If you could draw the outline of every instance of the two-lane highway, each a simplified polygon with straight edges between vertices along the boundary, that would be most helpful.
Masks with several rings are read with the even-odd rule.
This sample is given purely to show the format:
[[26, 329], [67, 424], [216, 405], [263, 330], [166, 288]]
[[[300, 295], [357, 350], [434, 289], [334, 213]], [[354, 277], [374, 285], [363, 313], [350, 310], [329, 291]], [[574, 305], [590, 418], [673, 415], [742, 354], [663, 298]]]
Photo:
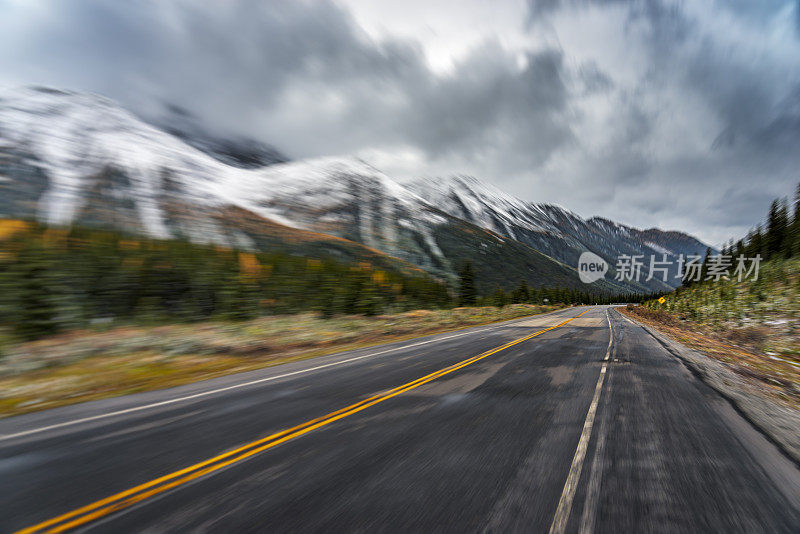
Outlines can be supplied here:
[[0, 421], [0, 531], [193, 531], [523, 531], [528, 532], [655, 531], [796, 532], [800, 529], [800, 472], [712, 390], [696, 379], [651, 336], [609, 307], [586, 307], [304, 361], [162, 391], [83, 404]]

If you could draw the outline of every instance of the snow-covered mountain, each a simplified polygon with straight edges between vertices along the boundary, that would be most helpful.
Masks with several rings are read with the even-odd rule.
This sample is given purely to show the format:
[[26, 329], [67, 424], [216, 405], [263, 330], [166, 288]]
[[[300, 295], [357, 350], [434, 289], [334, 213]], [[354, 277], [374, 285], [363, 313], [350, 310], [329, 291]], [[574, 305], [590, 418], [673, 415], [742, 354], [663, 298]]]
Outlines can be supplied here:
[[[662, 260], [664, 254], [673, 261], [678, 255], [704, 254], [707, 246], [688, 234], [654, 228], [642, 230], [597, 217], [586, 220], [573, 212], [554, 204], [540, 204], [523, 201], [469, 176], [456, 176], [447, 178], [424, 178], [409, 184], [409, 188], [450, 214], [526, 244], [568, 265], [576, 265], [581, 253], [588, 250], [601, 256], [613, 266], [620, 255], [644, 255], [647, 262], [652, 255]], [[669, 279], [671, 285], [678, 286], [674, 271]]]
[[[439, 276], [452, 279], [461, 262], [472, 260], [487, 291], [495, 284], [515, 284], [523, 277], [535, 285], [554, 284], [581, 288], [573, 269], [575, 252], [589, 248], [607, 257], [616, 250], [656, 250], [632, 229], [598, 219], [586, 221], [560, 207], [525, 203], [468, 177], [403, 186], [362, 160], [347, 157], [273, 163], [263, 166], [227, 160], [197, 138], [208, 136], [176, 122], [172, 133], [145, 121], [105, 97], [45, 88], [0, 89], [0, 217], [36, 217], [50, 224], [110, 226], [128, 232], [255, 249], [275, 247], [300, 237], [295, 230], [304, 232], [302, 240], [326, 241], [327, 250], [341, 249], [343, 243], [357, 243], [411, 263]], [[598, 290], [643, 289], [639, 286], [603, 281]], [[657, 247], [668, 248], [653, 231], [645, 237]]]

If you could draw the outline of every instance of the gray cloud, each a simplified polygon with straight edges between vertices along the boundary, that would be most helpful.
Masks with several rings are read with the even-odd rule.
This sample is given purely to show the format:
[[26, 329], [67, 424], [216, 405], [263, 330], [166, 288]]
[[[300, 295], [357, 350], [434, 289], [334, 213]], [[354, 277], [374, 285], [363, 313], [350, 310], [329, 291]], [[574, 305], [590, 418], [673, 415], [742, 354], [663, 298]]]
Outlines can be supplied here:
[[800, 9], [794, 1], [761, 3], [730, 1], [703, 4], [714, 7], [705, 13], [674, 2], [656, 0], [633, 2], [566, 0], [562, 2], [530, 2], [532, 27], [545, 26], [561, 14], [572, 15], [601, 4], [626, 11], [625, 36], [633, 53], [643, 53], [647, 66], [633, 83], [616, 83], [617, 73], [606, 65], [605, 75], [614, 82], [617, 96], [608, 102], [616, 109], [603, 150], [583, 152], [577, 164], [566, 167], [589, 197], [609, 197], [598, 190], [608, 187], [613, 191], [607, 205], [598, 210], [606, 216], [626, 219], [642, 226], [646, 221], [693, 230], [716, 244], [731, 236], [739, 236], [761, 218], [773, 197], [790, 194], [799, 178], [800, 156], [795, 148], [800, 140], [800, 104], [797, 73], [800, 68], [800, 49], [796, 33], [775, 30], [782, 16], [795, 17]]
[[490, 46], [482, 52], [464, 62], [453, 75], [440, 80], [415, 102], [409, 123], [409, 137], [433, 157], [448, 153], [457, 152], [469, 157], [481, 158], [499, 147], [513, 160], [521, 160], [515, 166], [529, 167], [539, 165], [557, 148], [572, 139], [572, 133], [564, 115], [566, 111], [569, 95], [564, 79], [563, 57], [560, 52], [551, 50], [525, 55], [526, 66], [520, 70], [514, 69], [501, 49]]
[[[463, 61], [452, 75], [436, 75], [428, 66], [416, 43], [389, 39], [376, 42], [365, 35], [345, 10], [331, 3], [286, 1], [258, 2], [246, 0], [210, 3], [143, 1], [121, 4], [86, 0], [56, 2], [49, 16], [32, 20], [11, 54], [1, 58], [9, 71], [22, 72], [21, 80], [68, 85], [73, 88], [99, 91], [119, 99], [145, 113], [153, 113], [153, 101], [176, 103], [225, 128], [243, 128], [272, 142], [285, 143], [289, 152], [300, 156], [354, 150], [377, 139], [383, 144], [404, 143], [415, 145], [432, 157], [461, 151], [477, 156], [503, 142], [525, 149], [524, 165], [543, 161], [551, 151], [572, 136], [562, 116], [569, 96], [563, 80], [563, 57], [553, 49], [526, 54], [526, 68], [517, 69], [516, 58], [491, 41]], [[294, 112], [293, 116], [283, 117], [282, 108]]]
[[[424, 43], [406, 38], [370, 36], [344, 6], [327, 1], [270, 0], [228, 0], [224, 2], [60, 0], [46, 4], [0, 0], [0, 82], [50, 84], [104, 93], [147, 115], [158, 114], [166, 102], [186, 107], [219, 130], [251, 134], [299, 158], [372, 149], [420, 155], [404, 171], [411, 175], [445, 171], [473, 173], [529, 200], [558, 202], [587, 216], [598, 214], [640, 226], [662, 225], [692, 231], [715, 243], [743, 232], [757, 221], [774, 195], [791, 193], [800, 163], [796, 148], [800, 137], [800, 50], [797, 31], [787, 33], [778, 26], [786, 16], [797, 30], [800, 10], [796, 2], [775, 0], [760, 3], [732, 0], [687, 5], [666, 0], [620, 1], [530, 0], [527, 17], [516, 30], [530, 40], [528, 47], [509, 47], [498, 34], [458, 58], [448, 71], [433, 70], [426, 60]], [[594, 31], [626, 42], [622, 52], [601, 38], [586, 50], [574, 48], [575, 34], [587, 30], [572, 21], [591, 11]]]

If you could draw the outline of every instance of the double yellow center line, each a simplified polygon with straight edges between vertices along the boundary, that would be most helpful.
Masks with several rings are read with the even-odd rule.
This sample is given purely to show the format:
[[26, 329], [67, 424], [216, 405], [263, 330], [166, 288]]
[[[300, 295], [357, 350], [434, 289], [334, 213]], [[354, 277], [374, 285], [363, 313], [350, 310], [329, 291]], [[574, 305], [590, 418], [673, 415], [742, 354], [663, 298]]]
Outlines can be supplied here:
[[246, 444], [235, 449], [131, 488], [59, 516], [18, 531], [18, 534], [40, 532], [62, 532], [80, 526], [117, 511], [124, 509], [148, 498], [229, 466], [290, 440], [349, 416], [472, 364], [494, 354], [561, 326], [588, 312], [588, 309], [583, 312], [558, 324], [533, 333], [402, 385], [383, 393], [373, 396], [341, 409]]

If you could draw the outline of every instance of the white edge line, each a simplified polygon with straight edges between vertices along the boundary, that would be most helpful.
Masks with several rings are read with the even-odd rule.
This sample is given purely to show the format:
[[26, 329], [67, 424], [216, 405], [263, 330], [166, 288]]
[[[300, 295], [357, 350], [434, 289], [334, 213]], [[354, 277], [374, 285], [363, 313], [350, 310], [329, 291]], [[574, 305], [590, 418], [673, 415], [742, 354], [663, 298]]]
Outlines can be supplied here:
[[586, 455], [601, 392], [607, 369], [613, 338], [613, 331], [607, 309], [606, 313], [610, 334], [610, 340], [593, 396], [583, 427], [576, 450], [557, 508], [554, 518], [549, 531], [550, 534], [561, 534], [565, 532], [584, 461]]
[[[490, 330], [502, 324], [502, 323], [478, 330], [473, 330], [440, 338], [432, 339], [351, 358], [278, 375], [250, 381], [190, 395], [184, 396], [121, 410], [73, 420], [6, 435], [0, 435], [0, 441], [2, 441], [66, 427], [145, 410], [187, 401], [223, 392], [250, 386], [310, 372], [330, 367], [341, 365], [403, 349], [411, 348], [423, 345]], [[515, 321], [519, 322], [538, 316], [536, 315], [520, 318]], [[538, 315], [542, 316], [562, 310], [556, 310]]]
[[608, 361], [610, 357], [612, 344], [613, 340], [613, 330], [611, 322], [609, 313], [607, 307], [606, 311], [606, 315], [608, 323], [610, 334], [609, 345], [608, 343], [607, 352], [604, 358], [604, 361]]

